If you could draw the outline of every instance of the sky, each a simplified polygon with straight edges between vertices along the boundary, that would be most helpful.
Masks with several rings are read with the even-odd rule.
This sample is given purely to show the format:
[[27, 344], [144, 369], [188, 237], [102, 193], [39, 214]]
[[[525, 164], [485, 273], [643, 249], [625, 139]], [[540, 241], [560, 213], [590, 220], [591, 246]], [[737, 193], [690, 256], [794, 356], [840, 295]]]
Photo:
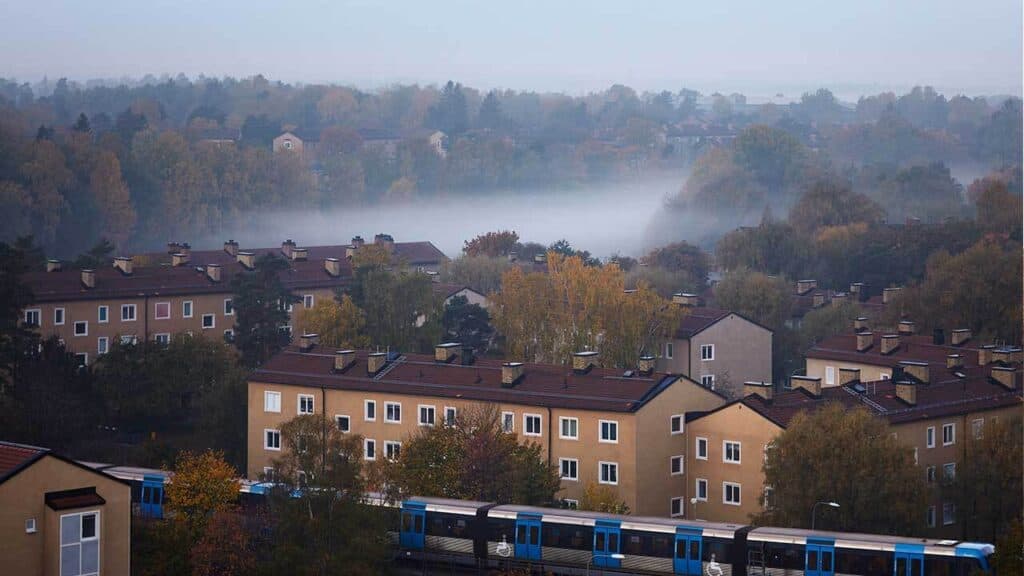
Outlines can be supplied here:
[[398, 82], [439, 83], [452, 79], [481, 89], [506, 88], [581, 94], [621, 83], [642, 90], [738, 91], [753, 97], [791, 96], [823, 86], [850, 100], [862, 94], [929, 84], [948, 94], [1021, 94], [1022, 77], [1022, 0], [980, 0], [712, 1], [502, 0], [466, 1], [270, 0], [0, 0], [0, 19], [6, 23], [0, 39], [0, 76], [33, 82], [43, 77], [81, 79], [171, 75], [246, 76], [257, 74], [288, 82], [334, 82], [368, 89]]

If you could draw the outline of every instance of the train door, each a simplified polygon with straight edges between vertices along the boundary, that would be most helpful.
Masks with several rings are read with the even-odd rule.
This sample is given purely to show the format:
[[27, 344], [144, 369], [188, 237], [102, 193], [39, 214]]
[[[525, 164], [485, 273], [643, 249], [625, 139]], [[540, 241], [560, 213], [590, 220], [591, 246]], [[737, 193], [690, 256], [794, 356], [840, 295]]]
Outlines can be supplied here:
[[536, 514], [521, 513], [517, 515], [516, 526], [515, 557], [527, 560], [541, 560], [541, 516]]
[[142, 485], [140, 499], [140, 510], [143, 516], [154, 518], [162, 518], [162, 508], [164, 493], [163, 477], [154, 475], [144, 475]]
[[423, 549], [425, 537], [425, 505], [420, 503], [410, 502], [403, 502], [401, 510], [400, 537], [400, 545], [403, 548], [416, 549]]
[[923, 550], [923, 546], [911, 544], [897, 544], [895, 547], [895, 555], [893, 572], [894, 576], [923, 576], [924, 557]]
[[698, 528], [677, 527], [675, 539], [674, 568], [674, 573], [694, 576], [699, 576], [702, 572], [702, 530]]
[[620, 544], [621, 537], [620, 522], [616, 521], [596, 520], [594, 531], [593, 565], [598, 567], [617, 568], [621, 567], [621, 559]]
[[834, 576], [834, 540], [822, 539], [808, 538], [806, 542], [805, 552], [806, 562], [805, 572], [806, 576]]

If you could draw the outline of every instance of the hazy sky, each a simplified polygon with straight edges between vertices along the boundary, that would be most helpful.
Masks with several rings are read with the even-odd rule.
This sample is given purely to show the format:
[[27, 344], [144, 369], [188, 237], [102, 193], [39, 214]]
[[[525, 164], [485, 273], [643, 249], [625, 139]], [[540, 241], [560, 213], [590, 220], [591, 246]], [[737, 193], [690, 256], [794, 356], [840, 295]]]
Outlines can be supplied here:
[[0, 75], [33, 81], [43, 76], [79, 79], [169, 74], [246, 76], [258, 73], [284, 81], [335, 82], [371, 87], [398, 81], [439, 83], [451, 78], [473, 86], [580, 92], [604, 88], [618, 81], [640, 89], [740, 90], [750, 95], [793, 94], [824, 84], [843, 96], [928, 83], [947, 93], [1020, 93], [1022, 81], [1022, 0], [965, 0], [663, 1], [468, 1], [418, 0], [401, 2], [274, 0], [0, 0], [0, 18], [5, 24], [0, 40]]

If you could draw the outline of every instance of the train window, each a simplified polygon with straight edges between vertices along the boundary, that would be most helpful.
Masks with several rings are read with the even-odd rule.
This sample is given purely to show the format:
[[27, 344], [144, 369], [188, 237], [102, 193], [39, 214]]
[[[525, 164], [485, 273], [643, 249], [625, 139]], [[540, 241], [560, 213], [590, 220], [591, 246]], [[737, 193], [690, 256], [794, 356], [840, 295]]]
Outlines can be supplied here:
[[[782, 544], [773, 544], [765, 544], [765, 551], [767, 567], [772, 568], [781, 568], [793, 570], [804, 570], [805, 564], [804, 550], [803, 546], [794, 546]], [[705, 547], [705, 559], [709, 558], [707, 544]], [[852, 572], [856, 574], [861, 574], [858, 572]]]
[[523, 543], [527, 542], [527, 526], [524, 524], [519, 524], [517, 528], [518, 533], [516, 540], [517, 543]]
[[535, 525], [531, 525], [529, 529], [529, 545], [539, 545], [540, 541], [540, 531], [539, 527]]
[[653, 557], [670, 558], [672, 557], [672, 546], [670, 537], [665, 535], [655, 535], [652, 540], [652, 547], [648, 555]]
[[423, 515], [414, 515], [413, 521], [413, 526], [414, 532], [418, 533], [422, 533], [424, 531], [423, 520]]
[[[730, 540], [715, 538], [703, 538], [703, 549], [702, 556], [704, 560], [711, 561], [712, 555], [717, 563], [731, 563], [732, 551], [732, 544]], [[798, 568], [803, 570], [803, 560], [801, 551], [800, 562]], [[695, 554], [694, 558], [698, 557]]]
[[910, 571], [911, 575], [918, 576], [921, 574], [921, 566], [922, 562], [920, 558], [912, 558], [910, 566], [912, 567]]
[[832, 553], [827, 551], [822, 551], [821, 556], [821, 564], [820, 564], [822, 572], [832, 572]]
[[406, 532], [411, 531], [413, 523], [412, 520], [412, 514], [408, 513], [403, 513], [402, 518], [401, 531]]
[[896, 564], [895, 576], [908, 576], [906, 562], [904, 559], [897, 559]]
[[808, 550], [807, 553], [806, 562], [808, 569], [815, 569], [818, 565], [817, 550]]
[[952, 576], [953, 574], [952, 558], [942, 557], [927, 557], [925, 560], [925, 571], [930, 576]]
[[687, 540], [681, 540], [676, 541], [676, 551], [675, 555], [679, 558], [686, 558], [686, 552]]
[[699, 542], [696, 540], [689, 540], [690, 546], [690, 552], [687, 558], [698, 558], [700, 555], [700, 551]]

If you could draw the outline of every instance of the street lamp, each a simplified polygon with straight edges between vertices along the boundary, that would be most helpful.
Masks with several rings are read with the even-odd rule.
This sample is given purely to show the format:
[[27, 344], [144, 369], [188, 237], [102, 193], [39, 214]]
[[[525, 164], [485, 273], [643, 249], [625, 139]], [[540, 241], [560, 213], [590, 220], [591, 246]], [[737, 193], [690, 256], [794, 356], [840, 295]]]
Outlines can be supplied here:
[[587, 576], [589, 576], [590, 572], [590, 567], [594, 560], [598, 558], [608, 558], [621, 561], [625, 559], [625, 555], [618, 553], [614, 553], [610, 554], [593, 554], [588, 561], [586, 568], [586, 572]]
[[697, 497], [690, 497], [690, 502], [693, 506], [693, 510], [694, 520], [697, 520], [697, 505], [698, 501], [699, 501]]
[[836, 502], [827, 501], [820, 501], [816, 502], [812, 508], [812, 524], [811, 529], [814, 530], [815, 528], [816, 510], [819, 505], [826, 505], [833, 508], [839, 508], [840, 504]]

